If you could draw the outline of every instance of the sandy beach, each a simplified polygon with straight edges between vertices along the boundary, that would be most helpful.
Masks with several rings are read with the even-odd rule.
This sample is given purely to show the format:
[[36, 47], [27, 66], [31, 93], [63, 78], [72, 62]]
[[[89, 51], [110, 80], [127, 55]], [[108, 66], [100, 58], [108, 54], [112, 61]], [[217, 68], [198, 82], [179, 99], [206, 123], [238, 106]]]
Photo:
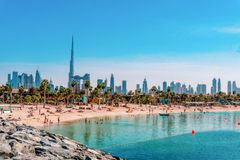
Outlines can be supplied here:
[[[143, 105], [141, 106], [134, 104], [128, 104], [128, 107], [114, 107], [101, 105], [100, 108], [98, 105], [80, 106], [75, 106], [68, 108], [64, 106], [53, 106], [47, 105], [44, 109], [42, 105], [35, 106], [31, 105], [25, 105], [21, 107], [18, 105], [12, 105], [12, 113], [0, 113], [0, 117], [13, 120], [20, 124], [24, 124], [29, 125], [40, 128], [48, 125], [59, 124], [78, 120], [87, 118], [91, 118], [109, 116], [122, 116], [131, 115], [148, 114], [169, 113], [192, 112], [229, 112], [240, 111], [240, 106], [224, 106], [202, 107], [186, 107], [178, 105], [172, 105], [171, 107], [162, 105], [158, 106]], [[4, 108], [8, 108], [9, 105], [1, 104]]]

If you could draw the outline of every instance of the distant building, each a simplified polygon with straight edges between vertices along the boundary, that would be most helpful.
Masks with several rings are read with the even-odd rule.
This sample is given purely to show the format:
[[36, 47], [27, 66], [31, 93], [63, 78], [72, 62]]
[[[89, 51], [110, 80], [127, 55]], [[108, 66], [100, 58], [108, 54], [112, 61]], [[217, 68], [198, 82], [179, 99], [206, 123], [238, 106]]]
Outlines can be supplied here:
[[8, 74], [8, 79], [7, 83], [10, 85], [12, 85], [11, 78], [11, 74]]
[[55, 87], [51, 79], [50, 81], [50, 92], [54, 93], [53, 92], [55, 91]]
[[115, 93], [114, 88], [115, 87], [114, 80], [114, 76], [115, 75], [111, 74], [110, 82], [111, 94], [113, 95]]
[[187, 88], [185, 84], [183, 84], [181, 88], [181, 93], [185, 94], [189, 93], [188, 92]]
[[170, 86], [171, 92], [175, 92], [175, 84], [173, 80], [170, 84]]
[[177, 94], [181, 94], [181, 83], [177, 82], [175, 86], [175, 93]]
[[216, 94], [217, 90], [217, 80], [214, 78], [212, 81], [211, 94], [214, 95]]
[[105, 90], [104, 88], [105, 93], [107, 91], [109, 87], [107, 85], [107, 79], [105, 79], [104, 82]]
[[42, 80], [40, 74], [38, 70], [36, 70], [35, 79], [35, 86], [37, 89], [40, 88], [41, 82]]
[[122, 82], [122, 94], [125, 95], [127, 94], [127, 82], [128, 81], [124, 80]]
[[72, 37], [71, 52], [71, 56], [69, 69], [68, 82], [68, 88], [71, 88], [72, 87], [71, 84], [73, 80], [74, 76], [74, 38]]
[[221, 91], [221, 81], [219, 77], [218, 82], [218, 93], [222, 92]]
[[73, 79], [74, 80], [77, 82], [76, 90], [78, 94], [80, 92], [80, 90], [84, 90], [85, 89], [85, 85], [86, 81], [90, 81], [90, 74], [86, 73], [84, 76], [74, 75], [74, 39], [72, 36], [71, 52], [71, 56], [69, 69], [68, 80], [68, 88], [72, 88], [71, 84], [72, 84]]
[[190, 94], [194, 94], [194, 90], [192, 86], [190, 84], [188, 87], [188, 93]]
[[122, 87], [121, 86], [117, 86], [115, 87], [115, 91], [117, 94], [121, 94], [122, 92]]
[[17, 85], [19, 84], [18, 81], [18, 72], [14, 71], [13, 70], [12, 77], [12, 88], [14, 89], [18, 89], [19, 86]]
[[198, 84], [196, 89], [196, 93], [199, 94], [206, 94], [207, 93], [206, 90], [207, 90], [206, 87], [207, 89], [206, 84]]
[[148, 87], [146, 77], [143, 82], [142, 88], [142, 92], [143, 94], [147, 94], [148, 92]]
[[167, 92], [167, 82], [165, 80], [163, 83], [163, 91], [166, 92]]
[[240, 88], [237, 87], [236, 82], [237, 81], [233, 81], [232, 86], [232, 93], [235, 94], [240, 94]]
[[140, 84], [136, 84], [136, 90], [141, 92], [141, 89]]
[[232, 93], [232, 85], [231, 81], [228, 81], [227, 90], [228, 95], [231, 95]]
[[27, 89], [35, 87], [34, 86], [34, 82], [33, 75], [31, 73], [27, 78]]

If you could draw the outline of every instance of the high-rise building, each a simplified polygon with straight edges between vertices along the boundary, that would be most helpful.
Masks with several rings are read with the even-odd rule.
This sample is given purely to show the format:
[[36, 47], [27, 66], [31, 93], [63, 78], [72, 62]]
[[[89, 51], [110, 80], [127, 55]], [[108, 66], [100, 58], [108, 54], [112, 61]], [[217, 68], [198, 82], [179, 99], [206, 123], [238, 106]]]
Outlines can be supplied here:
[[143, 82], [142, 91], [143, 94], [147, 94], [148, 92], [148, 87], [146, 77]]
[[140, 92], [141, 92], [141, 89], [140, 84], [136, 84], [136, 90]]
[[115, 90], [114, 86], [115, 88], [114, 81], [114, 76], [115, 75], [111, 74], [110, 82], [111, 94], [113, 95], [115, 93], [114, 88]]
[[18, 72], [14, 71], [13, 70], [12, 77], [12, 88], [14, 89], [18, 89], [19, 85], [18, 87]]
[[231, 95], [232, 93], [232, 85], [231, 81], [228, 81], [227, 90], [228, 95]]
[[236, 94], [237, 90], [236, 82], [234, 81], [233, 80], [232, 89], [232, 93], [235, 94]]
[[27, 79], [27, 89], [34, 87], [34, 81], [33, 76], [34, 75], [30, 74]]
[[186, 94], [188, 93], [187, 88], [185, 84], [183, 84], [181, 88], [181, 93]]
[[175, 84], [173, 80], [170, 84], [170, 86], [171, 92], [175, 92]]
[[219, 77], [218, 82], [218, 93], [222, 92], [221, 91], [221, 81]]
[[189, 94], [194, 94], [194, 90], [192, 86], [190, 84], [188, 87]]
[[52, 80], [50, 80], [50, 92], [52, 92], [53, 93], [55, 89], [54, 85]]
[[127, 94], [127, 82], [128, 81], [124, 80], [122, 82], [122, 94], [125, 95]]
[[207, 88], [206, 90], [206, 84], [198, 84], [196, 89], [196, 93], [199, 94], [206, 94], [207, 92], [206, 93]]
[[35, 79], [35, 86], [38, 90], [39, 86], [40, 88], [41, 82], [42, 81], [41, 78], [40, 74], [38, 70], [36, 70]]
[[181, 83], [177, 82], [175, 86], [175, 93], [177, 94], [181, 94]]
[[116, 85], [115, 90], [117, 94], [121, 94], [122, 92], [122, 87], [121, 86], [117, 86]]
[[72, 35], [72, 39], [71, 54], [70, 67], [68, 79], [68, 87], [71, 88], [71, 83], [74, 77], [74, 40]]
[[165, 80], [163, 83], [163, 92], [167, 92], [167, 82]]
[[10, 85], [12, 85], [11, 78], [11, 74], [8, 74], [8, 79], [7, 83]]
[[107, 81], [107, 77], [104, 81], [104, 85], [105, 87], [104, 91], [106, 92], [108, 90]]
[[211, 94], [214, 95], [216, 94], [217, 90], [217, 80], [214, 78], [212, 81]]

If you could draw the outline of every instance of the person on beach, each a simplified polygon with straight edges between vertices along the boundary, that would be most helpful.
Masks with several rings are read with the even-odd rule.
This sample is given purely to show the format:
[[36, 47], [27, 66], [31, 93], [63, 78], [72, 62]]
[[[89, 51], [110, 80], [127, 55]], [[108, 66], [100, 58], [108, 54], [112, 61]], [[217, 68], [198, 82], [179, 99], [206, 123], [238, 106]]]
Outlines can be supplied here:
[[58, 116], [58, 124], [60, 124], [60, 116]]

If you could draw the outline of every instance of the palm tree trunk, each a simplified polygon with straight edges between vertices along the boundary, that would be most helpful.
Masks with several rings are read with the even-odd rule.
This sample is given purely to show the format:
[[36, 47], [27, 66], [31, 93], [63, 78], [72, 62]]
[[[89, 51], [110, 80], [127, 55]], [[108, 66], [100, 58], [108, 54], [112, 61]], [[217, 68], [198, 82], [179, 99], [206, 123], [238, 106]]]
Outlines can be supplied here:
[[43, 108], [45, 108], [46, 102], [46, 91], [44, 91], [44, 101]]
[[12, 106], [12, 91], [10, 94], [10, 106]]

